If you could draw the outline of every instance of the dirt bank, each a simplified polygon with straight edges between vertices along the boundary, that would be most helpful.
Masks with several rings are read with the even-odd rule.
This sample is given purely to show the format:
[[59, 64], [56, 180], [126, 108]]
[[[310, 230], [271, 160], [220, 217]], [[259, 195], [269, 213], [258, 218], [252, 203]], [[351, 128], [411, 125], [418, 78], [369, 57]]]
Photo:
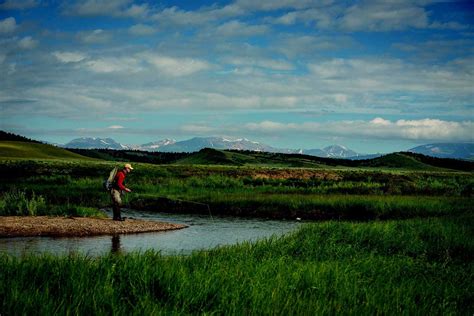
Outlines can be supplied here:
[[128, 219], [122, 222], [114, 221], [110, 219], [103, 219], [79, 217], [59, 217], [37, 216], [0, 216], [0, 237], [16, 237], [39, 236], [71, 237], [99, 235], [107, 235], [164, 231], [185, 228], [187, 225], [176, 224], [154, 221]]

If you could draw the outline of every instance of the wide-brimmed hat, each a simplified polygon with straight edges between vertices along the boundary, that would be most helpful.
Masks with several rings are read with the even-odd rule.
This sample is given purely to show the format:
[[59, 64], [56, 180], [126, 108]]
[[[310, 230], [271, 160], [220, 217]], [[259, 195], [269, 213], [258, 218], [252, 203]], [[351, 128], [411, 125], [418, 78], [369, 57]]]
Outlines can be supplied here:
[[130, 166], [132, 165], [128, 163], [126, 164], [125, 164], [124, 168], [129, 168], [127, 169], [133, 170], [132, 166]]

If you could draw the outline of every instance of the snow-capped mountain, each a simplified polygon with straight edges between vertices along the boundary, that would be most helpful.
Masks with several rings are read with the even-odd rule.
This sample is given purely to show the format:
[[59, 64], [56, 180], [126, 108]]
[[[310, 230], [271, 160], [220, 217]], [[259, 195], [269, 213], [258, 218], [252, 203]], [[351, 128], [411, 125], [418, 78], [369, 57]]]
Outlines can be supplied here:
[[227, 149], [247, 150], [260, 151], [275, 151], [275, 149], [270, 146], [243, 138], [241, 139], [232, 139], [221, 137], [195, 137], [188, 140], [180, 141], [158, 148], [157, 151], [164, 152], [193, 152], [198, 151], [204, 148]]
[[134, 149], [142, 150], [147, 151], [159, 151], [160, 148], [163, 147], [172, 145], [176, 143], [176, 140], [172, 139], [163, 139], [163, 140], [152, 142], [136, 146], [134, 146]]
[[73, 139], [62, 147], [70, 148], [87, 149], [129, 149], [129, 147], [121, 144], [110, 138], [104, 138], [106, 139], [100, 138], [83, 137], [81, 138]]
[[171, 139], [165, 139], [140, 145], [124, 145], [117, 142], [110, 138], [103, 139], [101, 138], [81, 138], [75, 139], [63, 146], [69, 148], [92, 149], [96, 148], [103, 149], [128, 149], [161, 152], [196, 152], [204, 148], [225, 149], [244, 150], [283, 153], [296, 153], [324, 157], [342, 158], [357, 157], [359, 154], [341, 145], [334, 145], [326, 147], [322, 149], [294, 149], [276, 148], [263, 143], [257, 142], [244, 138], [233, 139], [222, 137], [195, 137], [187, 140], [179, 141]]
[[440, 158], [447, 158], [470, 159], [474, 159], [474, 143], [434, 143], [432, 144], [428, 144], [415, 147], [408, 150], [410, 152], [417, 153]]
[[338, 158], [346, 158], [358, 156], [359, 154], [352, 150], [344, 146], [340, 145], [334, 145], [330, 146], [327, 146], [321, 150], [325, 153], [325, 157]]

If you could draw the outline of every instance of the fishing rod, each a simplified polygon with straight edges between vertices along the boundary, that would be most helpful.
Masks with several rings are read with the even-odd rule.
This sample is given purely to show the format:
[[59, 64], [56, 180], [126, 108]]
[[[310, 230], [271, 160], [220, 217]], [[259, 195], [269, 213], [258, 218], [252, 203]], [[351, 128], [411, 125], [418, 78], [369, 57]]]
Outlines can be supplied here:
[[[214, 219], [212, 215], [210, 205], [206, 203], [199, 202], [188, 200], [175, 198], [171, 198], [164, 196], [157, 196], [155, 197], [170, 201], [179, 202], [183, 202], [185, 203], [198, 205], [206, 207], [210, 217], [213, 222], [214, 220]], [[138, 194], [134, 192], [130, 192], [135, 195], [136, 194]], [[129, 205], [130, 207], [130, 203], [126, 203]]]

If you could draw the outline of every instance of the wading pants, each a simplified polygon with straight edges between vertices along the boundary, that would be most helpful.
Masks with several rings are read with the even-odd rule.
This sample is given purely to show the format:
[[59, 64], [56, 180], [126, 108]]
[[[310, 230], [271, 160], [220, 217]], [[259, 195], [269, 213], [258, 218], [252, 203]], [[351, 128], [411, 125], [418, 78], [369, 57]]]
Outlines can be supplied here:
[[119, 190], [113, 189], [111, 191], [111, 195], [113, 203], [113, 219], [116, 220], [121, 220], [121, 206], [122, 204], [121, 193]]

